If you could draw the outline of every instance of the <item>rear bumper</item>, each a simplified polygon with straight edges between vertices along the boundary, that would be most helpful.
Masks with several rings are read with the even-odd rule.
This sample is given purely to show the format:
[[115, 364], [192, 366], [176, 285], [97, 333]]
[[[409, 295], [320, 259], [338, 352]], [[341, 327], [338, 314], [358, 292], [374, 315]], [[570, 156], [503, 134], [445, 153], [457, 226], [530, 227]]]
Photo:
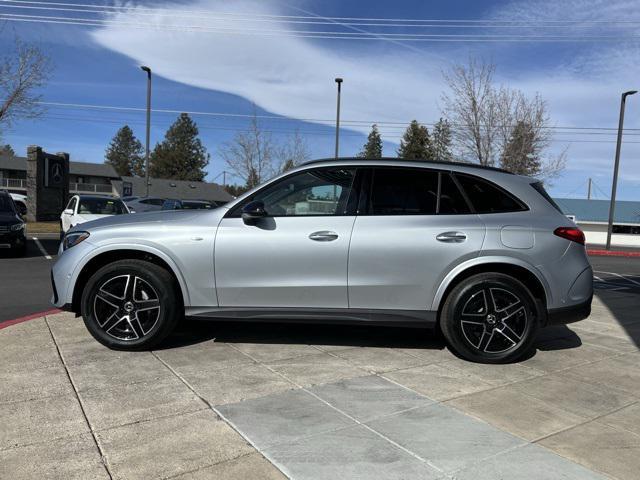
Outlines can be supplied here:
[[584, 302], [566, 307], [550, 309], [547, 316], [547, 325], [555, 325], [573, 323], [585, 319], [590, 315], [591, 311], [592, 296]]

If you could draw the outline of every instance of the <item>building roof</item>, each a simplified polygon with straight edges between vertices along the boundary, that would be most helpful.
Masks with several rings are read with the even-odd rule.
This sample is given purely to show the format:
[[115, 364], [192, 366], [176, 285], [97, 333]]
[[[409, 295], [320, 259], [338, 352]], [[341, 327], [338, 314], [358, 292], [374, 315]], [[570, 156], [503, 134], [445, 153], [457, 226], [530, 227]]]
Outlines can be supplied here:
[[[609, 200], [598, 200], [554, 198], [555, 201], [566, 215], [571, 215], [575, 216], [577, 222], [589, 222], [608, 223], [610, 202]], [[631, 224], [636, 225], [640, 224], [640, 201], [618, 201], [616, 203], [614, 223], [619, 224]]]
[[[84, 176], [103, 177], [111, 179], [115, 179], [119, 178], [114, 168], [110, 165], [102, 163], [94, 163], [70, 161], [70, 174]], [[26, 171], [26, 163], [27, 159], [24, 157], [12, 157], [4, 155], [0, 157], [0, 169]]]
[[[174, 199], [187, 200], [203, 200], [227, 202], [234, 198], [219, 185], [214, 183], [182, 181], [178, 180], [150, 178], [149, 196]], [[122, 180], [114, 180], [112, 183], [120, 195], [123, 196], [122, 187], [123, 182], [132, 182], [132, 196], [145, 196], [145, 179], [141, 177], [122, 177]]]

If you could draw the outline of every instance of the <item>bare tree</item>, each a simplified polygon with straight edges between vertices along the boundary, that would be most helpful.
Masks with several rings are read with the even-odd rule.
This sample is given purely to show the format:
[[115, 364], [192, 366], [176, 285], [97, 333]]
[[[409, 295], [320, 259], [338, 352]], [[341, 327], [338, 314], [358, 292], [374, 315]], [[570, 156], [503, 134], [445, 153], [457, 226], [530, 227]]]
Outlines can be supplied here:
[[537, 94], [529, 99], [522, 91], [501, 86], [495, 86], [493, 80], [496, 65], [471, 59], [467, 66], [454, 66], [450, 72], [444, 75], [452, 93], [443, 95], [444, 109], [454, 125], [453, 133], [454, 141], [463, 158], [490, 166], [498, 164], [507, 170], [548, 179], [558, 175], [566, 164], [566, 150], [554, 157], [544, 155], [551, 142], [552, 132], [546, 102]]
[[220, 150], [220, 154], [235, 175], [246, 182], [246, 186], [252, 188], [258, 185], [273, 175], [273, 163], [277, 153], [277, 148], [269, 132], [263, 131], [260, 126], [255, 111], [248, 130], [237, 132], [232, 141], [224, 143]]
[[297, 166], [310, 160], [311, 156], [309, 152], [307, 144], [304, 138], [299, 133], [297, 129], [293, 134], [286, 139], [285, 143], [279, 146], [277, 154], [277, 160], [278, 164], [276, 169], [278, 173], [283, 173]]
[[49, 76], [51, 65], [49, 58], [35, 45], [16, 40], [14, 47], [7, 55], [0, 59], [0, 127], [9, 128], [18, 118], [35, 118], [42, 114], [43, 110], [39, 103], [41, 95], [36, 91], [44, 85]]

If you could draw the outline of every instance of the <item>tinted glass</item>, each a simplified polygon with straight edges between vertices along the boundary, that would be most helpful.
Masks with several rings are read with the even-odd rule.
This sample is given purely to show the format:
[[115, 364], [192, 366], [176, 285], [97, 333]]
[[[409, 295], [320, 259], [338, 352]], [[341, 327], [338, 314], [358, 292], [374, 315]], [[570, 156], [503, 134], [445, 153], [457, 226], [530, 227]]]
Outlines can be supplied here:
[[466, 214], [471, 213], [468, 205], [458, 187], [448, 173], [442, 172], [441, 177], [441, 184], [439, 214]]
[[119, 200], [103, 199], [81, 199], [78, 210], [78, 214], [114, 215], [127, 213], [123, 203]]
[[[355, 169], [328, 169], [324, 168], [302, 172], [286, 178], [258, 192], [248, 201], [262, 201], [268, 216], [282, 216], [343, 215], [347, 213], [348, 202], [355, 174]], [[241, 208], [234, 210], [234, 215], [239, 216]]]
[[438, 172], [423, 169], [377, 168], [373, 170], [373, 181], [370, 198], [369, 214], [378, 215], [427, 215], [436, 214], [438, 186]]
[[509, 194], [495, 185], [478, 177], [461, 174], [454, 174], [457, 178], [474, 208], [477, 213], [495, 213], [521, 211], [526, 209], [522, 204]]
[[563, 213], [562, 210], [550, 196], [544, 188], [542, 182], [538, 182], [530, 184], [532, 187], [545, 198], [545, 200], [561, 213]]
[[197, 202], [183, 201], [182, 204], [182, 208], [185, 209], [211, 209], [213, 208], [212, 204], [211, 204], [207, 202]]

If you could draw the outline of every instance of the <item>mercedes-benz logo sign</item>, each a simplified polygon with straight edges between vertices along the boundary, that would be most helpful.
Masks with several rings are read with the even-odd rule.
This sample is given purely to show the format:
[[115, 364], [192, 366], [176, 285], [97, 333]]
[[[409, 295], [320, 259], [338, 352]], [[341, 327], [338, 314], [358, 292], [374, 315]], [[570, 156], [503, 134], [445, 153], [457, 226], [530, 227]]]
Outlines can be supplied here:
[[57, 183], [62, 183], [64, 175], [62, 166], [58, 163], [55, 163], [52, 167], [52, 179], [54, 183], [59, 184]]

